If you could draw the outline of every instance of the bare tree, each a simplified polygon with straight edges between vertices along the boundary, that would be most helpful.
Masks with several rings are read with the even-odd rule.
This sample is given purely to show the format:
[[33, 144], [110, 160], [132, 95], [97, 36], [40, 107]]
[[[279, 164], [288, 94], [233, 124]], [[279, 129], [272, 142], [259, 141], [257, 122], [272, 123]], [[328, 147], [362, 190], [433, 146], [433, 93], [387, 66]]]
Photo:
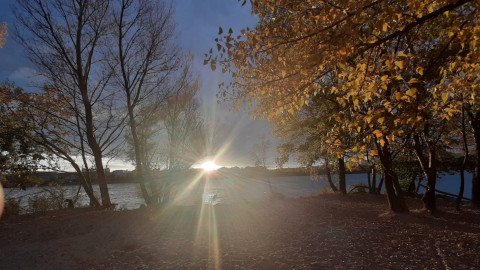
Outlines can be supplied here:
[[[159, 167], [158, 162], [161, 161], [167, 169], [179, 169], [188, 168], [204, 155], [206, 151], [207, 141], [203, 118], [200, 117], [199, 104], [195, 97], [198, 91], [198, 83], [196, 77], [191, 72], [191, 56], [182, 59], [181, 63], [182, 69], [171, 76], [170, 81], [174, 81], [165, 87], [165, 96], [161, 96], [161, 99], [150, 99], [148, 103], [142, 105], [139, 109], [136, 118], [137, 124], [137, 134], [142, 148], [145, 155], [146, 165], [150, 166]], [[133, 147], [133, 139], [129, 136], [128, 140]]]
[[[164, 87], [166, 96], [156, 95], [157, 99], [151, 98], [139, 106], [135, 119], [139, 148], [135, 149], [131, 133], [127, 135], [127, 140], [132, 148], [129, 153], [132, 159], [140, 158], [145, 173], [154, 168], [159, 168], [162, 163], [166, 169], [183, 169], [188, 168], [202, 157], [206, 148], [206, 135], [201, 117], [199, 115], [199, 105], [195, 98], [198, 88], [197, 80], [190, 71], [191, 63], [191, 58], [183, 58], [181, 71], [173, 73], [169, 81], [174, 81]], [[175, 185], [166, 179], [159, 181], [150, 181], [150, 195], [146, 185], [144, 193], [150, 197], [145, 197], [147, 203], [167, 203], [171, 189]], [[142, 156], [138, 157], [140, 151]]]
[[31, 61], [37, 65], [39, 71], [55, 88], [59, 90], [64, 99], [68, 101], [69, 108], [74, 114], [78, 134], [81, 135], [79, 142], [85, 142], [93, 156], [103, 205], [107, 207], [111, 204], [104, 172], [103, 158], [107, 149], [111, 148], [114, 141], [121, 133], [122, 119], [118, 119], [118, 112], [115, 108], [115, 92], [107, 87], [112, 74], [110, 70], [105, 68], [103, 56], [101, 49], [109, 45], [104, 43], [110, 27], [109, 13], [111, 1], [74, 0], [19, 0], [15, 14], [17, 19], [16, 32], [16, 37], [26, 50]]
[[265, 174], [264, 177], [266, 180], [267, 184], [269, 188], [270, 196], [272, 198], [278, 197], [279, 193], [275, 192], [271, 184], [271, 180], [267, 173], [267, 171], [268, 151], [271, 145], [270, 139], [269, 141], [266, 136], [267, 135], [263, 134], [259, 136], [259, 142], [254, 144], [251, 151], [251, 155], [255, 163], [255, 166], [259, 166], [263, 168]]
[[251, 155], [255, 163], [255, 166], [260, 166], [264, 168], [264, 169], [268, 169], [267, 168], [268, 151], [271, 145], [270, 141], [267, 138], [265, 134], [263, 134], [259, 136], [259, 142], [254, 144], [252, 147]]
[[[110, 65], [115, 74], [113, 83], [122, 89], [124, 94], [123, 101], [127, 108], [128, 114], [129, 130], [135, 156], [136, 171], [141, 181], [141, 190], [147, 204], [150, 204], [150, 196], [144, 182], [149, 169], [145, 145], [140, 138], [137, 130], [139, 127], [138, 114], [141, 107], [156, 111], [158, 106], [162, 106], [168, 78], [179, 67], [179, 49], [172, 44], [175, 28], [172, 7], [162, 2], [150, 0], [118, 0], [113, 9], [113, 19], [114, 23], [112, 39], [113, 46], [109, 53]], [[157, 102], [147, 102], [152, 99]]]
[[192, 55], [183, 60], [183, 68], [178, 78], [169, 90], [166, 104], [160, 112], [160, 116], [166, 131], [168, 141], [167, 168], [169, 169], [188, 168], [197, 161], [200, 156], [204, 154], [206, 142], [205, 133], [203, 129], [203, 122], [199, 114], [199, 104], [195, 97], [199, 89], [198, 82], [195, 76], [191, 72], [191, 67]]

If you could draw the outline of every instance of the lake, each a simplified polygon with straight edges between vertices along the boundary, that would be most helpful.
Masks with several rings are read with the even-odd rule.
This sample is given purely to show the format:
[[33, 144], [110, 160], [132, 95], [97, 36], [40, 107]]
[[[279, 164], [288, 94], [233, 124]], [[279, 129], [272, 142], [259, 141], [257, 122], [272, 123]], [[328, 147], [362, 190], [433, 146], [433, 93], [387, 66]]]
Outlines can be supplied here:
[[[265, 181], [252, 179], [226, 179], [222, 180], [205, 181], [204, 184], [197, 182], [180, 188], [176, 197], [175, 204], [182, 205], [207, 204], [230, 203], [253, 202], [265, 200], [269, 190], [268, 185]], [[329, 184], [322, 175], [318, 180], [313, 180], [308, 176], [289, 176], [287, 177], [272, 177], [271, 182], [273, 190], [291, 198], [303, 197], [317, 194], [323, 190], [329, 190]], [[144, 204], [138, 184], [132, 183], [120, 184], [109, 184], [109, 191], [112, 203], [117, 204], [117, 209], [134, 209], [139, 207]], [[6, 200], [10, 198], [22, 198], [21, 203], [22, 213], [29, 212], [29, 198], [46, 194], [45, 187], [33, 187], [26, 190], [4, 188]], [[440, 175], [437, 184], [437, 189], [443, 191], [458, 195], [460, 178], [459, 173], [451, 175]], [[347, 174], [346, 179], [347, 187], [347, 191], [351, 190], [356, 183], [367, 183], [367, 174]], [[471, 199], [472, 174], [466, 172], [465, 191], [464, 196]], [[78, 186], [62, 186], [66, 198], [72, 198], [77, 192]], [[89, 201], [82, 189], [79, 193], [80, 197], [76, 205], [87, 205]], [[98, 186], [94, 186], [96, 194], [100, 194]]]

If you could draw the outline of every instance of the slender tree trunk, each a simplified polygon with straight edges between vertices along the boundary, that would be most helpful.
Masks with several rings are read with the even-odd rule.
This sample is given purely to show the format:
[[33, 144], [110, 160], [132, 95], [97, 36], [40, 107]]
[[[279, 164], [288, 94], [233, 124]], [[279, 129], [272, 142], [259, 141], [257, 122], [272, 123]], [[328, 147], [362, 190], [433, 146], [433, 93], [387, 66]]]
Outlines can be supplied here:
[[84, 189], [90, 201], [90, 205], [98, 208], [100, 205], [98, 201], [93, 192], [92, 186], [91, 185], [89, 186], [80, 168], [75, 162], [71, 162], [72, 167], [74, 167], [74, 168], [77, 173], [78, 178], [81, 185]]
[[278, 197], [276, 192], [274, 191], [272, 186], [271, 184], [271, 180], [269, 176], [265, 161], [263, 161], [263, 179], [267, 179], [266, 180], [269, 190], [270, 194], [270, 198], [273, 199], [274, 199]]
[[121, 7], [121, 11], [119, 16], [118, 33], [118, 53], [119, 63], [122, 75], [123, 81], [123, 89], [126, 95], [127, 102], [127, 106], [130, 130], [132, 136], [135, 155], [135, 161], [137, 176], [140, 180], [140, 188], [144, 199], [147, 205], [151, 205], [151, 197], [148, 192], [145, 186], [145, 165], [142, 157], [144, 153], [143, 153], [140, 141], [139, 142], [137, 131], [137, 124], [135, 120], [134, 110], [136, 103], [135, 97], [132, 102], [132, 90], [131, 79], [128, 74], [126, 68], [125, 58], [123, 44], [125, 36], [123, 33], [126, 32], [124, 29], [125, 12], [127, 8], [126, 4], [122, 3]]
[[383, 147], [379, 141], [375, 142], [382, 166], [386, 192], [387, 192], [387, 197], [391, 210], [395, 212], [408, 212], [408, 208], [405, 202], [403, 194], [398, 181], [398, 177], [393, 168], [393, 163], [392, 156], [388, 147], [389, 146], [388, 142], [384, 136], [383, 141]]
[[376, 181], [376, 171], [374, 166], [371, 167], [372, 181], [370, 193], [375, 194], [379, 193], [377, 192]]
[[427, 209], [431, 211], [436, 211], [436, 197], [435, 192], [436, 180], [437, 172], [436, 174], [436, 169], [429, 169], [426, 175], [427, 181], [427, 188], [423, 197], [422, 196], [422, 201], [423, 201], [426, 208]]
[[367, 172], [367, 177], [368, 187], [369, 193], [372, 193], [372, 189], [371, 178], [371, 172], [369, 169]]
[[[464, 192], [464, 188], [465, 178], [464, 173], [465, 169], [463, 167], [463, 163], [462, 166], [460, 173], [460, 177], [461, 179], [460, 184], [460, 188], [458, 196], [456, 203], [456, 207], [457, 211], [460, 211], [461, 209], [460, 207]], [[467, 159], [465, 155], [464, 161], [466, 164], [465, 160]]]
[[327, 176], [327, 180], [333, 192], [338, 192], [338, 190], [334, 183], [333, 184], [330, 168], [327, 159], [325, 159], [325, 168]]
[[380, 182], [377, 189], [377, 194], [381, 194], [381, 192], [383, 185], [385, 177], [384, 173], [382, 171]]
[[111, 203], [108, 191], [108, 187], [106, 181], [105, 172], [103, 167], [102, 154], [101, 150], [100, 149], [97, 144], [96, 149], [92, 151], [94, 154], [97, 176], [97, 181], [99, 185], [101, 198], [102, 202], [102, 205], [107, 207], [111, 206]]
[[468, 148], [468, 143], [466, 135], [465, 118], [465, 109], [463, 105], [462, 106], [462, 115], [461, 113], [462, 119], [462, 127], [461, 125], [462, 131], [462, 137], [463, 143], [464, 157], [461, 168], [460, 173], [460, 188], [456, 204], [456, 207], [457, 211], [460, 211], [461, 202], [464, 194], [464, 190], [465, 178], [464, 174], [468, 160], [469, 151]]
[[[88, 166], [88, 165], [83, 148], [82, 149], [82, 160], [85, 167], [86, 174], [82, 174], [84, 173], [81, 171], [80, 172], [84, 178], [88, 187], [92, 190], [92, 195], [93, 193], [93, 192], [91, 176]], [[90, 198], [90, 206], [94, 206], [96, 202], [92, 202]], [[95, 200], [98, 204], [98, 202], [95, 197]]]
[[420, 186], [421, 188], [422, 177], [419, 177], [418, 183], [416, 189], [415, 193], [418, 194], [419, 192]]
[[471, 121], [474, 132], [474, 136], [476, 149], [476, 154], [475, 169], [472, 181], [472, 201], [477, 207], [480, 206], [480, 117], [479, 113], [477, 113], [472, 117]]
[[411, 180], [408, 187], [408, 191], [407, 191], [409, 195], [415, 195], [416, 186], [415, 184], [416, 180], [416, 176], [413, 176]]
[[[78, 133], [80, 137], [80, 145], [81, 151], [82, 161], [85, 167], [86, 172], [85, 176], [79, 167], [77, 171], [79, 173], [79, 177], [83, 177], [86, 183], [86, 186], [91, 190], [92, 196], [89, 195], [90, 201], [90, 206], [94, 206], [96, 207], [99, 205], [98, 200], [94, 197], [90, 172], [88, 168], [88, 163], [86, 157], [84, 141], [84, 138], [82, 133], [80, 127], [79, 115], [77, 113], [76, 117], [77, 127]], [[87, 190], [85, 190], [87, 192], [87, 196], [88, 194]], [[76, 169], [74, 165], [73, 167]], [[92, 202], [92, 198], [94, 199]]]
[[96, 207], [101, 207], [97, 199], [94, 194], [91, 182], [90, 183], [89, 178], [85, 178], [82, 171], [78, 165], [75, 161], [65, 150], [53, 143], [48, 140], [43, 134], [37, 133], [42, 139], [42, 141], [37, 141], [37, 142], [56, 154], [58, 156], [64, 159], [70, 163], [77, 173], [78, 179], [81, 185], [84, 189], [86, 193], [90, 200], [90, 205]]
[[85, 109], [85, 115], [86, 135], [88, 144], [92, 151], [94, 158], [96, 168], [97, 176], [97, 181], [99, 185], [101, 198], [103, 207], [104, 206], [110, 207], [111, 203], [108, 191], [108, 187], [106, 181], [105, 174], [102, 157], [103, 157], [102, 151], [95, 137], [93, 123], [93, 119], [92, 106], [90, 102], [87, 90], [87, 84], [83, 76], [79, 76], [79, 89], [81, 93], [82, 97], [82, 101]]
[[[76, 127], [78, 134], [81, 153], [82, 161], [85, 167], [87, 174], [83, 178], [85, 179], [86, 183], [91, 190], [93, 190], [92, 187], [92, 183], [90, 175], [90, 173], [88, 170], [88, 162], [87, 162], [85, 150], [84, 135], [81, 129], [81, 124], [80, 115], [78, 111], [76, 111], [75, 114]], [[90, 205], [92, 206], [95, 204], [92, 202], [90, 202]], [[83, 172], [80, 170], [79, 172], [83, 175]], [[77, 104], [75, 100], [74, 102], [75, 106]]]
[[422, 147], [420, 141], [420, 137], [417, 133], [413, 136], [414, 142], [414, 149], [422, 169], [425, 176], [427, 182], [426, 186], [426, 190], [422, 199], [424, 203], [425, 208], [432, 212], [436, 211], [436, 198], [435, 193], [437, 176], [436, 159], [435, 149], [431, 146], [427, 146], [428, 150], [428, 158], [424, 155]]
[[385, 170], [384, 172], [385, 178], [385, 186], [387, 194], [387, 198], [391, 209], [396, 212], [400, 212], [401, 208], [399, 205], [397, 196], [396, 195], [393, 183], [392, 177], [396, 177], [394, 175]]
[[130, 97], [127, 93], [127, 103], [129, 119], [130, 130], [132, 135], [134, 149], [135, 155], [135, 159], [137, 174], [140, 180], [140, 187], [144, 200], [147, 205], [152, 205], [152, 198], [145, 186], [145, 171], [144, 164], [142, 156], [143, 156], [141, 144], [139, 140], [136, 127], [136, 123], [134, 115], [133, 108], [131, 105]]
[[[84, 49], [82, 42], [83, 28], [84, 26], [79, 23], [76, 27], [75, 41], [76, 69], [74, 71], [78, 81], [78, 89], [80, 92], [81, 98], [85, 111], [85, 122], [87, 142], [92, 152], [94, 157], [97, 175], [97, 181], [99, 185], [101, 198], [103, 206], [110, 206], [111, 204], [106, 181], [102, 158], [103, 158], [102, 151], [95, 137], [95, 132], [93, 122], [92, 103], [89, 96], [88, 85], [88, 71], [81, 65], [85, 64], [82, 53]], [[83, 20], [85, 15], [83, 5], [87, 3], [79, 4], [80, 8], [79, 14], [77, 14], [77, 18], [80, 23]]]
[[338, 159], [339, 171], [339, 186], [341, 193], [345, 195], [347, 193], [346, 188], [346, 171], [345, 166], [344, 159], [343, 157]]
[[56, 152], [61, 157], [66, 160], [70, 163], [77, 173], [78, 179], [81, 185], [84, 189], [86, 193], [90, 200], [90, 205], [97, 207], [101, 207], [97, 199], [94, 194], [91, 182], [87, 181], [82, 171], [78, 165], [72, 157], [63, 149], [56, 145], [52, 143], [42, 134], [36, 133], [42, 137], [43, 141], [36, 141], [40, 144], [51, 150], [52, 152]]

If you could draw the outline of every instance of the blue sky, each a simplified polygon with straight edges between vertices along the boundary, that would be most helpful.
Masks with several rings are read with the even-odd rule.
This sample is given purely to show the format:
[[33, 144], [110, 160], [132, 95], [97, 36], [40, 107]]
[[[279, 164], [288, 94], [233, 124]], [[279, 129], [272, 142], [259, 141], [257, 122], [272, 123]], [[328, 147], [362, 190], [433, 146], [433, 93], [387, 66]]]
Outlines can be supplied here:
[[[214, 40], [217, 36], [219, 25], [225, 29], [232, 28], [237, 32], [244, 28], [255, 24], [256, 18], [251, 15], [248, 6], [241, 7], [241, 3], [236, 0], [174, 0], [173, 4], [175, 11], [175, 19], [177, 26], [177, 41], [180, 46], [194, 54], [194, 69], [199, 75], [201, 86], [199, 95], [202, 105], [202, 112], [215, 126], [218, 148], [225, 144], [231, 145], [217, 163], [228, 166], [242, 166], [253, 165], [250, 154], [252, 145], [257, 141], [260, 134], [270, 134], [269, 124], [265, 121], [255, 121], [249, 118], [246, 113], [231, 114], [227, 104], [217, 105], [215, 94], [219, 91], [217, 85], [228, 78], [218, 70], [214, 72], [210, 70], [209, 66], [203, 66], [204, 54], [216, 46]], [[29, 61], [20, 46], [12, 39], [7, 37], [7, 41], [4, 48], [0, 49], [0, 82], [7, 79], [25, 88], [33, 88], [34, 74], [35, 68]], [[11, 8], [14, 8], [15, 0], [0, 0], [0, 22], [7, 22], [10, 28], [15, 23]], [[270, 164], [274, 166], [274, 146], [270, 154]], [[113, 166], [121, 167], [124, 161], [117, 161]]]

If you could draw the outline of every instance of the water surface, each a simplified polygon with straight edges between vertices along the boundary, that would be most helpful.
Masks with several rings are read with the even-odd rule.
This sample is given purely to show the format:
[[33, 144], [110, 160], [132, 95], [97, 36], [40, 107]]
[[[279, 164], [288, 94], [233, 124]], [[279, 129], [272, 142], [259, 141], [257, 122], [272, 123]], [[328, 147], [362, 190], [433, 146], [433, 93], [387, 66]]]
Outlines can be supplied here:
[[[269, 186], [267, 180], [249, 179], [240, 179], [221, 179], [195, 183], [188, 185], [188, 180], [185, 185], [180, 186], [176, 192], [175, 204], [181, 205], [208, 204], [254, 202], [267, 200], [269, 192]], [[329, 190], [329, 186], [324, 176], [320, 176], [315, 180], [308, 176], [290, 176], [286, 177], [273, 177], [269, 179], [273, 190], [287, 197], [294, 198], [305, 197], [317, 194], [323, 190]], [[109, 184], [109, 191], [112, 203], [117, 204], [116, 209], [134, 209], [139, 207], [144, 204], [138, 184], [132, 183], [117, 183], [115, 184]], [[14, 189], [5, 188], [5, 199], [14, 198], [21, 199], [22, 214], [30, 211], [29, 201], [33, 197], [47, 194], [46, 189], [53, 189], [49, 187], [33, 187], [26, 190]], [[458, 195], [460, 178], [458, 173], [451, 175], [440, 175], [437, 184], [437, 189]], [[362, 183], [367, 184], [367, 174], [347, 174], [346, 179], [347, 191], [349, 191], [358, 183]], [[64, 186], [60, 188], [63, 190], [65, 198], [71, 198], [77, 194], [78, 186]], [[468, 172], [466, 176], [464, 197], [471, 198], [472, 175]], [[83, 190], [80, 190], [77, 205], [88, 205], [89, 201]], [[99, 192], [99, 188], [96, 184], [93, 188], [98, 197]], [[334, 177], [334, 181], [338, 184], [338, 180]], [[423, 192], [422, 188], [419, 192]]]

